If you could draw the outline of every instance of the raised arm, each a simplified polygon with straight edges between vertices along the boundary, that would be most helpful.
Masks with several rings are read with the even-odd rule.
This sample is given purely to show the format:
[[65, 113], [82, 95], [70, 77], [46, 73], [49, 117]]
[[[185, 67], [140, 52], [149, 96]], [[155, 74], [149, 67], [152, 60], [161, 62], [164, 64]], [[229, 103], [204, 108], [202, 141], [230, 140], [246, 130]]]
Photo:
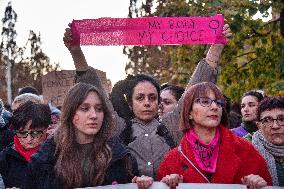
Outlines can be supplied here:
[[115, 130], [113, 135], [118, 135], [121, 133], [125, 126], [125, 121], [121, 118], [118, 115], [114, 110], [113, 106], [111, 102], [108, 97], [108, 95], [104, 89], [95, 69], [89, 66], [88, 65], [82, 50], [78, 42], [73, 41], [72, 36], [72, 34], [70, 28], [66, 28], [65, 31], [63, 39], [65, 45], [68, 49], [73, 59], [76, 70], [76, 83], [81, 82], [86, 83], [97, 86], [98, 88], [102, 90], [106, 103], [113, 116], [115, 124]]
[[[218, 68], [222, 52], [225, 46], [226, 45], [220, 44], [213, 44], [208, 51], [208, 52], [205, 58], [200, 61], [195, 69], [195, 70], [190, 78], [185, 91], [186, 93], [187, 88], [197, 83], [202, 82], [211, 82], [216, 83], [218, 72]], [[162, 121], [167, 127], [170, 131], [173, 136], [176, 143], [180, 143], [179, 142], [182, 136], [182, 133], [178, 130], [179, 124], [179, 117], [181, 109], [184, 94], [179, 100], [177, 106], [173, 111], [168, 113], [162, 117]], [[223, 28], [223, 34], [227, 39], [232, 35], [228, 24], [225, 24]]]
[[[210, 46], [210, 47], [205, 58], [200, 61], [190, 79], [189, 80], [187, 87], [200, 82], [211, 82], [216, 83], [218, 73], [218, 69], [217, 71], [219, 65], [222, 52], [225, 46], [224, 44], [214, 44]], [[228, 24], [225, 24], [223, 28], [223, 35], [228, 39], [232, 34], [231, 32]]]
[[101, 89], [103, 89], [103, 87], [99, 78], [94, 68], [88, 66], [88, 65], [82, 50], [79, 44], [79, 42], [73, 41], [72, 34], [70, 28], [66, 28], [65, 31], [63, 39], [65, 45], [68, 49], [73, 59], [74, 64], [76, 69], [76, 82], [82, 82], [91, 84], [96, 86], [100, 88]]

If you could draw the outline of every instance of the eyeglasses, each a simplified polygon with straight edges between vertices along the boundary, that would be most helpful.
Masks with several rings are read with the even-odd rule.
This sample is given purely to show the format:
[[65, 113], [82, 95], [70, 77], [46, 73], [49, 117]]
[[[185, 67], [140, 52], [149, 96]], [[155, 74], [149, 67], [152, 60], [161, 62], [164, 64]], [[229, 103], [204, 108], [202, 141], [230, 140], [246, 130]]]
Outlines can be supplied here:
[[267, 127], [272, 127], [273, 125], [275, 120], [276, 120], [278, 125], [280, 126], [284, 126], [284, 115], [278, 115], [276, 119], [275, 119], [271, 117], [266, 117], [260, 120], [263, 125]]
[[41, 136], [42, 135], [44, 130], [35, 130], [33, 131], [29, 131], [31, 132], [25, 131], [16, 131], [16, 133], [15, 133], [18, 138], [27, 138], [29, 134], [32, 138], [37, 138]]
[[195, 101], [200, 104], [200, 105], [204, 107], [208, 107], [211, 106], [212, 102], [216, 102], [214, 103], [219, 107], [224, 107], [225, 105], [225, 101], [220, 99], [218, 100], [213, 100], [207, 97], [200, 97], [195, 100]]

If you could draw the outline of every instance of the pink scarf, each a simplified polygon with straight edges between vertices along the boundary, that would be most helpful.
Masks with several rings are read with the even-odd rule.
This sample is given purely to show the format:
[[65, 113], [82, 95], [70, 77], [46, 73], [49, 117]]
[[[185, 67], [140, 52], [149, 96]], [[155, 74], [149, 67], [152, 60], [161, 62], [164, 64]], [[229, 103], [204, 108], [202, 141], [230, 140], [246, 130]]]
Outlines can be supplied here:
[[215, 173], [216, 169], [217, 162], [219, 150], [220, 142], [219, 144], [220, 139], [220, 136], [219, 129], [216, 130], [216, 134], [212, 140], [209, 144], [204, 144], [198, 137], [195, 132], [193, 128], [191, 128], [186, 134], [186, 138], [190, 144], [194, 154], [194, 156], [198, 165], [203, 171], [211, 173]]

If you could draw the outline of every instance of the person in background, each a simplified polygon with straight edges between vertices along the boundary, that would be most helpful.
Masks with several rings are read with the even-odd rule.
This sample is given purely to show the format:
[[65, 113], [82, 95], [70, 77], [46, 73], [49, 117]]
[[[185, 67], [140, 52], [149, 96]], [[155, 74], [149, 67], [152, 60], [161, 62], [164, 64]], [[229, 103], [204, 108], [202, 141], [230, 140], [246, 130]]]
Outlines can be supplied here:
[[[251, 143], [236, 136], [226, 127], [228, 123], [227, 113], [225, 109], [225, 99], [221, 91], [215, 84], [208, 82], [202, 82], [189, 87], [185, 94], [182, 105], [180, 128], [184, 133], [184, 135], [179, 146], [169, 151], [161, 163], [158, 170], [158, 180], [164, 182], [171, 188], [175, 188], [180, 182], [189, 183], [208, 183], [231, 184], [244, 184], [251, 188], [260, 188], [264, 186], [273, 184], [265, 161], [258, 151], [253, 147]], [[138, 182], [139, 188], [148, 188], [153, 178], [137, 178], [138, 181], [142, 179], [144, 182]]]
[[[29, 86], [26, 86], [19, 91], [19, 95], [15, 98], [12, 104], [12, 110], [14, 110], [20, 106], [23, 103], [27, 101], [32, 101], [38, 103], [44, 103], [42, 96], [39, 96], [39, 92], [33, 87]], [[60, 115], [61, 113], [59, 109], [53, 105], [51, 104], [53, 103], [49, 102], [48, 105], [50, 109], [51, 113], [51, 120], [52, 120], [50, 125], [48, 128], [48, 132], [47, 130], [48, 135], [53, 135], [53, 134], [55, 130], [58, 126], [60, 122], [59, 119], [60, 119]]]
[[49, 126], [47, 131], [48, 135], [52, 136], [54, 134], [56, 127], [57, 129], [60, 123], [60, 118], [61, 112], [58, 108], [54, 106], [50, 103], [48, 103], [48, 105], [51, 111], [51, 124]]
[[160, 117], [161, 117], [167, 113], [173, 111], [175, 107], [176, 107], [179, 100], [184, 92], [184, 88], [178, 86], [172, 85], [168, 85], [164, 88], [161, 87], [161, 91], [160, 96], [161, 100], [159, 108], [159, 112], [158, 113]]
[[11, 143], [13, 142], [14, 133], [8, 128], [10, 123], [11, 117], [12, 119], [12, 114], [4, 108], [4, 106], [2, 101], [0, 98], [0, 151], [1, 151]]
[[237, 113], [233, 110], [233, 108], [231, 104], [231, 99], [225, 95], [224, 96], [226, 100], [226, 113], [227, 111], [229, 121], [228, 128], [232, 129], [238, 127], [239, 127], [242, 122], [241, 115]]
[[39, 96], [31, 93], [26, 93], [16, 96], [12, 103], [12, 110], [13, 112], [19, 107], [26, 102], [30, 101], [41, 104], [43, 103], [43, 101], [42, 97]]
[[236, 128], [232, 129], [232, 132], [236, 134], [238, 136], [246, 139], [250, 141], [252, 140], [252, 136], [254, 132], [256, 132], [258, 128], [257, 127], [256, 123], [257, 115], [257, 110], [259, 102], [264, 98], [263, 94], [257, 91], [247, 91], [243, 96], [241, 102], [241, 106], [242, 122], [240, 126]]
[[26, 86], [22, 88], [21, 88], [18, 93], [18, 95], [24, 94], [27, 93], [31, 93], [39, 96], [40, 94], [37, 89], [31, 86]]
[[103, 185], [122, 184], [130, 182], [134, 175], [138, 175], [137, 164], [126, 147], [117, 137], [111, 138], [114, 126], [112, 115], [106, 104], [101, 91], [94, 86], [83, 83], [78, 83], [70, 89], [64, 101], [62, 108], [61, 123], [51, 138], [46, 141], [38, 152], [32, 158], [29, 169], [29, 175], [26, 188], [39, 189], [52, 189], [75, 188], [91, 187]]
[[47, 137], [47, 128], [50, 123], [50, 117], [51, 113], [47, 105], [39, 104], [29, 101], [28, 101], [15, 110], [11, 122], [11, 128], [15, 131], [14, 142], [6, 148], [0, 153], [0, 172], [4, 181], [6, 187], [13, 187], [24, 188], [26, 182], [27, 174], [27, 168], [30, 161], [32, 155], [35, 154]]
[[230, 111], [228, 113], [229, 118], [230, 122], [230, 129], [232, 129], [236, 128], [240, 126], [242, 122], [241, 110], [240, 105], [239, 103], [233, 103], [230, 107]]
[[259, 151], [266, 161], [270, 173], [272, 177], [274, 187], [275, 186], [284, 186], [284, 97], [265, 97], [260, 103], [258, 107], [257, 120], [257, 125], [259, 130], [255, 132], [252, 138], [252, 143], [257, 150]]

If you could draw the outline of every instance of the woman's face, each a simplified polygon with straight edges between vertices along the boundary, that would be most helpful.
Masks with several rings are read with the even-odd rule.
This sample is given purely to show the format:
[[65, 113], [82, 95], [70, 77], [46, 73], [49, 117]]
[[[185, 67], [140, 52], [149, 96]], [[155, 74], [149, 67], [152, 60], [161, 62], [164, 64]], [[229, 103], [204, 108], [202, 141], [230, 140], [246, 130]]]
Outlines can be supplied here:
[[167, 113], [172, 111], [175, 107], [176, 106], [178, 101], [177, 101], [175, 96], [171, 93], [171, 90], [163, 90], [160, 95], [161, 98], [161, 102], [159, 110], [159, 116], [162, 116]]
[[158, 93], [155, 87], [152, 83], [147, 81], [142, 81], [144, 82], [139, 82], [134, 88], [132, 99], [132, 107], [136, 118], [144, 122], [149, 122], [154, 119], [157, 114], [158, 108]]
[[255, 121], [257, 118], [257, 110], [259, 102], [258, 101], [256, 97], [252, 96], [246, 96], [242, 98], [241, 107], [242, 120], [245, 121]]
[[77, 142], [81, 144], [87, 143], [91, 143], [93, 140], [94, 136], [98, 133], [102, 126], [104, 117], [104, 112], [102, 102], [96, 92], [89, 92], [88, 96], [86, 98], [81, 105], [77, 109], [72, 121], [75, 127], [75, 133]]
[[284, 109], [277, 109], [279, 108], [275, 109], [267, 110], [261, 113], [260, 118], [261, 121], [259, 123], [261, 131], [267, 141], [275, 145], [279, 146], [283, 146], [284, 144]]
[[207, 96], [201, 98], [197, 98], [193, 104], [192, 109], [189, 116], [192, 121], [194, 127], [207, 128], [214, 128], [218, 126], [220, 124], [222, 116], [222, 107], [220, 104], [220, 99], [216, 99], [215, 94], [210, 90]]
[[21, 144], [24, 149], [29, 150], [34, 148], [42, 144], [45, 140], [47, 136], [47, 130], [46, 128], [38, 129], [40, 128], [34, 129], [30, 129], [30, 127], [32, 123], [31, 119], [26, 125], [25, 128], [21, 129], [16, 131], [16, 135], [18, 138]]

